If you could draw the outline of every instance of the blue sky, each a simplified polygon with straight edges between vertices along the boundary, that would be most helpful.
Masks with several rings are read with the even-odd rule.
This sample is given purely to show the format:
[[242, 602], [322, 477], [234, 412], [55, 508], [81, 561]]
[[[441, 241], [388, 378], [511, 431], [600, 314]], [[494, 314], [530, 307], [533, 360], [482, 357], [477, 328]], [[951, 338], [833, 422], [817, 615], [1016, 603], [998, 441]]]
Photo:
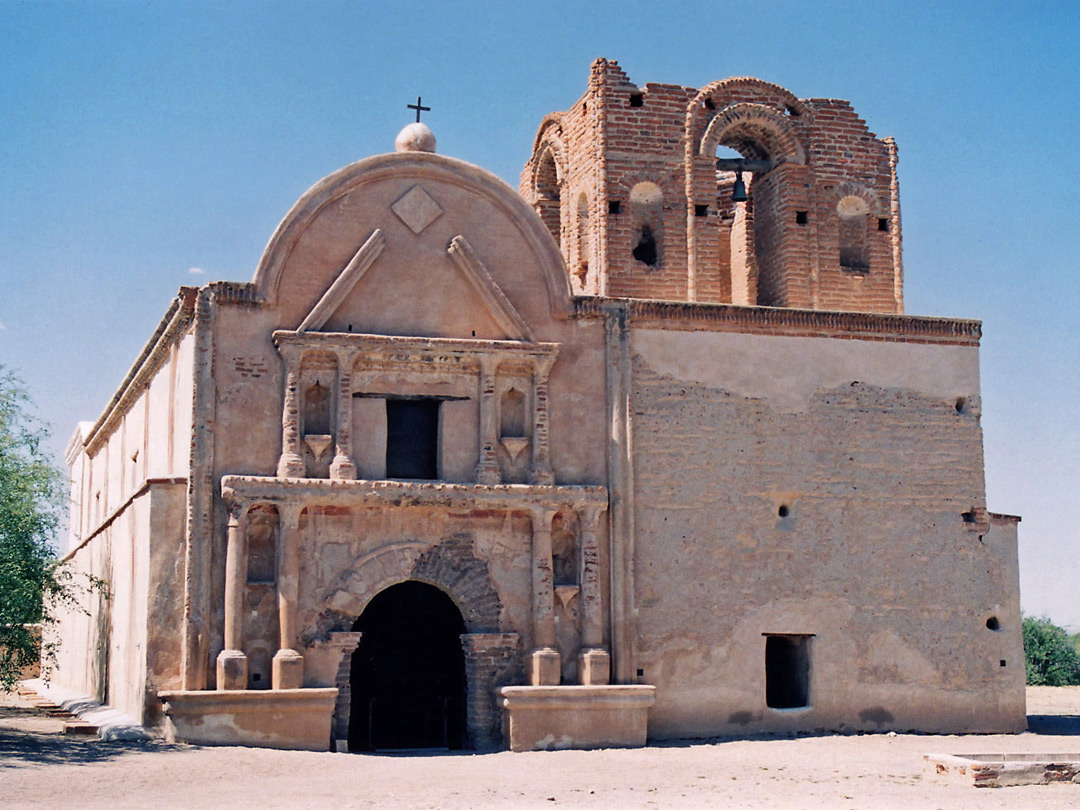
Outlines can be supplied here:
[[543, 114], [568, 107], [585, 89], [589, 63], [600, 56], [618, 60], [633, 81], [700, 85], [733, 75], [751, 75], [781, 84], [801, 97], [846, 97], [877, 134], [895, 136], [899, 145], [907, 312], [983, 319], [982, 368], [988, 507], [1020, 516], [1023, 609], [1080, 630], [1080, 522], [1073, 513], [1080, 504], [1080, 151], [1076, 147], [1080, 74], [1080, 10], [1073, 3], [545, 2], [20, 2], [0, 0], [0, 362], [21, 375], [53, 430], [57, 457], [78, 420], [95, 419], [180, 286], [218, 279], [248, 280], [277, 222], [310, 184], [344, 164], [390, 149], [418, 94], [434, 109], [424, 117], [438, 137], [440, 152], [483, 165], [514, 185]]

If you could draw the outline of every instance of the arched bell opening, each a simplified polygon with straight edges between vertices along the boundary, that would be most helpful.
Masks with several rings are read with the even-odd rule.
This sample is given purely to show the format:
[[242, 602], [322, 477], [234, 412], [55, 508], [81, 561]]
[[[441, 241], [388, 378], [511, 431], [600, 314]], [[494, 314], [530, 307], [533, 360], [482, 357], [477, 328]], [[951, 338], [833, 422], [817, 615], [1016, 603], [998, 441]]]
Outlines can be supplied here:
[[362, 633], [360, 644], [352, 658], [350, 681], [351, 695], [349, 751], [439, 749], [462, 749], [466, 742], [466, 679], [461, 637], [466, 627], [460, 610], [446, 593], [431, 585], [411, 580], [386, 588], [371, 600], [351, 629]]

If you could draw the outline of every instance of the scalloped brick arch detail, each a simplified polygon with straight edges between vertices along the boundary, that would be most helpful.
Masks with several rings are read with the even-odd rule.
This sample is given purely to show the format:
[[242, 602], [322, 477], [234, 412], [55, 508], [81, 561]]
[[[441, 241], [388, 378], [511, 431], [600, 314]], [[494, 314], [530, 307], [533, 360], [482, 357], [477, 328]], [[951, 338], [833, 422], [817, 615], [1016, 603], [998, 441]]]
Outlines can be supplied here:
[[473, 554], [472, 537], [466, 533], [458, 533], [433, 546], [417, 541], [408, 541], [385, 546], [358, 559], [339, 578], [322, 603], [322, 616], [334, 615], [347, 618], [350, 627], [375, 596], [391, 586], [410, 580], [422, 582], [438, 588], [447, 594], [459, 609], [469, 633], [498, 632], [502, 607], [500, 598], [492, 583], [487, 563]]
[[847, 197], [858, 197], [866, 202], [871, 213], [875, 216], [887, 216], [889, 212], [876, 193], [865, 185], [851, 181], [847, 181], [835, 187], [829, 194], [828, 198], [833, 208], [843, 199]]
[[706, 157], [714, 157], [717, 146], [722, 143], [732, 146], [740, 151], [749, 151], [748, 158], [770, 158], [776, 162], [806, 163], [805, 151], [788, 119], [782, 114], [761, 103], [741, 102], [729, 105], [717, 113], [710, 122], [701, 140], [699, 155]]

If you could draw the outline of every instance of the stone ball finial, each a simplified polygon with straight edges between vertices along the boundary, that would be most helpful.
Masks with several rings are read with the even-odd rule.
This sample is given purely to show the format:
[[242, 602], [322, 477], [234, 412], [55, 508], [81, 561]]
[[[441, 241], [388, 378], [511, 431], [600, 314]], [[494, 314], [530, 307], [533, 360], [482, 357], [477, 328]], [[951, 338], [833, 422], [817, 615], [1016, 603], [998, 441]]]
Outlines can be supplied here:
[[434, 153], [436, 149], [436, 139], [431, 130], [424, 123], [416, 122], [407, 125], [400, 131], [395, 140], [395, 148], [397, 152], [425, 152]]

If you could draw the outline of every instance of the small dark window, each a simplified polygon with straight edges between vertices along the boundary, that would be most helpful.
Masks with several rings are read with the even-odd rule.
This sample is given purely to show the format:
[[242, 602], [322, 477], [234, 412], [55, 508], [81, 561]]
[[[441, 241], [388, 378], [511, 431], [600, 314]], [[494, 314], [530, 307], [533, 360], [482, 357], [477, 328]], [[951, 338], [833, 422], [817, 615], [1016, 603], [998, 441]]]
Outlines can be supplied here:
[[889, 224], [888, 219], [884, 218], [879, 218], [877, 227], [878, 231], [887, 232], [889, 231]]
[[642, 93], [632, 93], [629, 98], [629, 103], [631, 107], [639, 108], [643, 106], [644, 96]]
[[708, 215], [708, 211], [709, 209], [707, 204], [695, 204], [694, 208], [695, 210], [695, 216], [700, 217], [704, 217]]
[[989, 630], [994, 631], [1000, 631], [1000, 622], [996, 616], [991, 616], [986, 620], [985, 625]]
[[778, 509], [778, 516], [785, 519], [789, 514], [789, 507], [786, 505], [780, 505]]
[[438, 478], [437, 466], [440, 400], [431, 399], [393, 400], [389, 398], [386, 402], [387, 430], [386, 457], [386, 477], [390, 479], [417, 479], [430, 480]]
[[632, 254], [635, 259], [651, 267], [657, 266], [659, 260], [657, 245], [651, 229], [648, 225], [643, 225], [641, 229], [641, 234], [637, 246], [633, 249]]
[[976, 516], [974, 511], [968, 511], [961, 514], [962, 519], [964, 523], [976, 523]]
[[809, 650], [811, 636], [767, 635], [765, 651], [766, 683], [766, 703], [768, 707], [784, 709], [805, 707], [809, 705], [809, 677], [810, 671]]
[[796, 224], [803, 225], [808, 223], [808, 211], [796, 211]]
[[1001, 659], [999, 663], [1000, 668], [1001, 667], [1005, 667], [1007, 666], [1006, 661], [1005, 659]]
[[621, 205], [620, 201], [616, 200], [610, 200], [608, 208], [610, 214], [621, 214]]
[[715, 104], [710, 98], [706, 98], [703, 103], [704, 108], [712, 110], [715, 109]]

